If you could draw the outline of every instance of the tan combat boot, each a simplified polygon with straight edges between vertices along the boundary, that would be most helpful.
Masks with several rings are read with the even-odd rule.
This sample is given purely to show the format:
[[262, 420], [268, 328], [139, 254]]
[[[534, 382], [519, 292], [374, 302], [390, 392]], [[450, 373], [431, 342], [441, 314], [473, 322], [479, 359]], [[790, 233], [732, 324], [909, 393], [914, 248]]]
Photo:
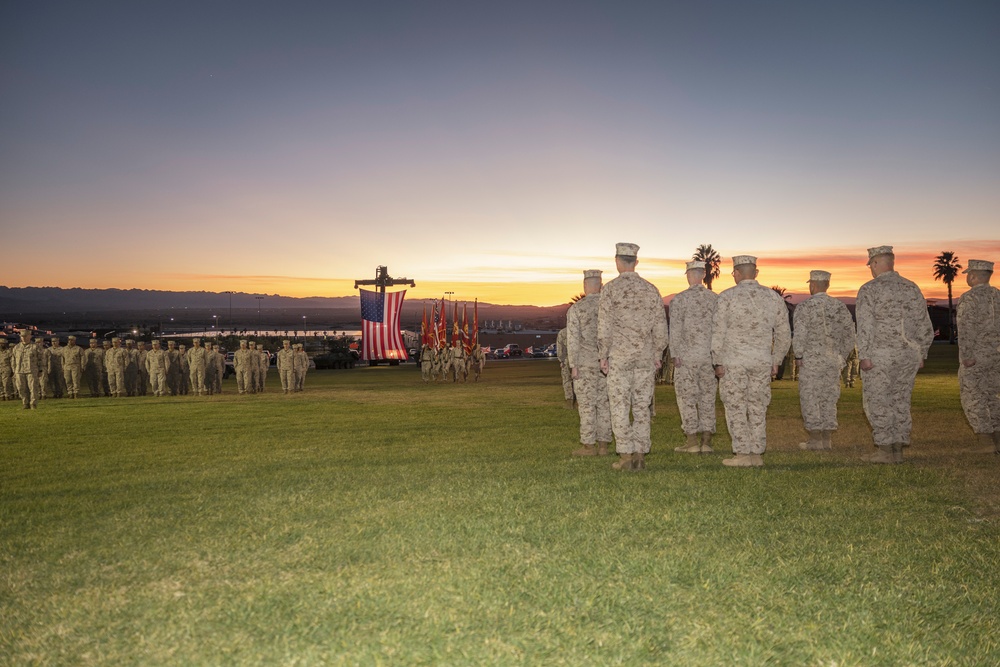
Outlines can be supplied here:
[[764, 467], [764, 462], [763, 458], [761, 454], [750, 454], [751, 462], [751, 467]]
[[571, 399], [567, 399], [564, 403], [564, 408], [568, 410], [570, 410], [574, 409], [574, 401]]
[[892, 445], [892, 449], [893, 461], [894, 464], [899, 464], [903, 462], [903, 446], [908, 446], [901, 443], [897, 443]]
[[611, 468], [615, 470], [632, 470], [633, 466], [633, 454], [623, 454], [618, 455], [620, 456], [619, 460], [612, 464]]
[[633, 454], [632, 465], [632, 471], [645, 470], [646, 467], [645, 462], [645, 454], [640, 452]]
[[609, 442], [597, 442], [598, 452], [598, 456], [607, 456], [609, 452], [609, 448], [610, 444]]
[[675, 448], [673, 451], [683, 453], [699, 453], [701, 449], [698, 439], [698, 433], [686, 434], [686, 441], [685, 445]]
[[829, 430], [823, 430], [822, 433], [822, 450], [828, 451], [832, 450], [832, 437], [833, 431]]
[[700, 453], [715, 453], [711, 445], [713, 435], [711, 431], [707, 431], [700, 434], [700, 444], [699, 449]]
[[584, 444], [578, 449], [573, 451], [571, 455], [578, 457], [588, 457], [597, 455], [597, 448], [593, 445]]
[[724, 459], [722, 462], [723, 465], [729, 467], [753, 467], [755, 464], [752, 455], [746, 454], [735, 454], [733, 458]]
[[895, 462], [894, 458], [893, 447], [892, 445], [881, 445], [877, 446], [878, 451], [865, 459], [869, 462], [876, 464], [891, 464]]
[[817, 451], [823, 449], [822, 431], [815, 431], [811, 430], [807, 431], [808, 435], [807, 441], [798, 444], [800, 449], [804, 450]]

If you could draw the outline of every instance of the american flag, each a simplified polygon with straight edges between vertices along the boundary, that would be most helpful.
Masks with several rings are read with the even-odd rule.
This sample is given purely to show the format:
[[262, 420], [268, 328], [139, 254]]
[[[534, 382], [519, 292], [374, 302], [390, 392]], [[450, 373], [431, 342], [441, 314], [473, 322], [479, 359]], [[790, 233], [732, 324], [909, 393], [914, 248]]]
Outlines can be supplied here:
[[381, 293], [361, 289], [360, 293], [362, 321], [362, 360], [407, 360], [408, 356], [399, 330], [399, 315], [406, 291]]

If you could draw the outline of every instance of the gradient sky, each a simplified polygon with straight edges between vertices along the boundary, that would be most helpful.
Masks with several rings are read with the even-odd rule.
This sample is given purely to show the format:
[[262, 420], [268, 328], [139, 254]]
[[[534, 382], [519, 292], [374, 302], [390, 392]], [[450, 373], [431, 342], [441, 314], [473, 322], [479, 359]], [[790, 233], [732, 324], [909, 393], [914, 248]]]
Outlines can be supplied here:
[[865, 247], [892, 243], [900, 256], [899, 269], [936, 297], [946, 291], [931, 279], [930, 264], [939, 251], [1000, 261], [1000, 2], [502, 2], [23, 2], [0, 0], [0, 242], [4, 257], [2, 285], [259, 291], [293, 296], [354, 294], [353, 279], [374, 277], [377, 264], [418, 282], [410, 298], [433, 298], [452, 290], [456, 299], [546, 305], [565, 302], [581, 290], [582, 269], [601, 268], [612, 278], [615, 241], [640, 244], [640, 271], [667, 294], [683, 289], [683, 263], [700, 243], [710, 243], [724, 256], [759, 255], [762, 282], [802, 292], [811, 267], [834, 271], [832, 292], [851, 295], [867, 277]]

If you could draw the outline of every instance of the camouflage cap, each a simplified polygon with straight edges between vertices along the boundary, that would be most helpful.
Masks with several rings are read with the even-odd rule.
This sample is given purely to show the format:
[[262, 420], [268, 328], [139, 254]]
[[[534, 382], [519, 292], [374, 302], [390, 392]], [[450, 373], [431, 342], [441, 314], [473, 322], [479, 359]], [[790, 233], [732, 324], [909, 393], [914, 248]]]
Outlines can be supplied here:
[[686, 263], [686, 271], [697, 270], [706, 270], [706, 262], [698, 260], [694, 260]]
[[246, 344], [249, 342], [245, 339], [242, 339], [238, 342], [241, 344]]
[[964, 274], [973, 271], [982, 271], [993, 272], [994, 266], [994, 262], [977, 259], [970, 259], [967, 268], [961, 272]]
[[54, 342], [56, 343], [60, 342], [60, 338], [57, 336], [53, 336], [50, 338], [50, 342]]
[[193, 343], [199, 343], [201, 342], [201, 338], [197, 337], [194, 337], [192, 340]]
[[284, 344], [290, 344], [290, 340], [286, 339], [285, 339], [281, 342]]
[[74, 335], [69, 335], [67, 340], [72, 340], [74, 341], [78, 338]]
[[22, 329], [20, 332], [20, 336], [22, 337], [29, 336], [29, 338], [32, 334], [31, 330], [27, 329]]
[[584, 270], [584, 279], [601, 279], [603, 271], [594, 269], [590, 269], [588, 270]]
[[882, 246], [868, 248], [868, 260], [867, 265], [870, 265], [876, 257], [884, 255], [893, 255], [893, 246], [884, 245]]
[[810, 270], [810, 277], [808, 282], [816, 281], [823, 282], [829, 282], [832, 274], [830, 272], [819, 270]]
[[92, 345], [96, 345], [98, 341], [97, 340], [96, 338], [91, 338], [90, 337], [89, 342]]
[[161, 342], [159, 339], [153, 339], [152, 341], [152, 345], [157, 346], [159, 346]]
[[621, 242], [616, 244], [616, 256], [635, 257], [638, 255], [639, 248], [638, 244]]
[[757, 265], [757, 257], [748, 255], [737, 255], [732, 257], [733, 265], [734, 267], [742, 265], [748, 264]]

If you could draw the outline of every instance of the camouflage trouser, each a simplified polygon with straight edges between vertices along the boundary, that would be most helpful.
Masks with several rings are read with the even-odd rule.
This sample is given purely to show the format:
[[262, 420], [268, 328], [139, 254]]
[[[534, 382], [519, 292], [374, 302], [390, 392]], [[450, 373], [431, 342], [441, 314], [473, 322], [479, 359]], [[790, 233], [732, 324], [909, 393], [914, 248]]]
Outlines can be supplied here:
[[258, 379], [258, 391], [262, 393], [265, 391], [266, 379], [267, 376], [268, 366], [262, 366], [259, 372]]
[[571, 370], [567, 363], [560, 362], [561, 380], [564, 393], [564, 397], [566, 401], [572, 401], [575, 397], [575, 393]]
[[66, 384], [63, 375], [63, 371], [61, 366], [57, 367], [54, 367], [48, 376], [49, 387], [48, 394], [56, 398], [62, 398], [66, 393]]
[[960, 366], [958, 373], [962, 406], [968, 421], [974, 432], [978, 434], [986, 434], [1000, 431], [1000, 359], [977, 358], [975, 365], [970, 367]]
[[206, 366], [205, 373], [205, 379], [204, 383], [207, 394], [211, 395], [215, 392], [215, 388], [217, 369], [215, 366], [210, 364]]
[[619, 369], [611, 366], [607, 378], [607, 383], [611, 414], [612, 427], [616, 443], [616, 451], [621, 454], [646, 453], [650, 451], [650, 408], [654, 388], [655, 370], [652, 364], [647, 369]]
[[837, 403], [841, 392], [840, 377], [840, 363], [835, 360], [810, 358], [804, 361], [799, 371], [799, 390], [800, 404], [805, 430], [810, 431], [836, 430], [838, 426], [837, 417]]
[[79, 394], [81, 381], [81, 368], [78, 366], [67, 366], [63, 368], [64, 383], [70, 396], [76, 396]]
[[872, 356], [873, 369], [866, 371], [862, 371], [864, 411], [872, 428], [875, 445], [909, 444], [912, 425], [910, 408], [912, 392], [920, 360], [917, 353], [908, 352], [880, 357]]
[[424, 382], [429, 382], [432, 378], [432, 369], [433, 363], [430, 361], [421, 361], [421, 376]]
[[108, 379], [110, 395], [115, 396], [121, 396], [125, 391], [125, 371], [121, 368], [108, 369]]
[[181, 391], [180, 380], [181, 376], [179, 368], [174, 368], [173, 366], [166, 372], [166, 384], [169, 391], [170, 395], [175, 396]]
[[253, 386], [252, 382], [253, 378], [249, 369], [241, 366], [236, 372], [237, 385], [238, 393], [242, 394], [248, 392], [252, 392]]
[[716, 428], [716, 416], [715, 407], [717, 382], [711, 362], [690, 365], [682, 360], [683, 365], [674, 369], [674, 381], [677, 403], [681, 419], [682, 431], [686, 434], [705, 432], [715, 433]]
[[247, 391], [251, 393], [256, 393], [259, 385], [259, 368], [255, 365], [248, 368], [248, 378], [246, 388]]
[[451, 364], [451, 371], [454, 375], [454, 381], [461, 379], [462, 383], [466, 381], [466, 372], [467, 370], [464, 356], [453, 360]]
[[737, 454], [763, 454], [766, 449], [766, 413], [771, 397], [771, 369], [770, 365], [745, 367], [725, 365], [725, 374], [719, 381], [719, 393], [725, 408], [727, 426], [732, 440], [733, 452]]
[[853, 388], [856, 380], [860, 376], [859, 360], [856, 356], [851, 358], [849, 358], [842, 371], [842, 380], [845, 385]]
[[18, 391], [25, 407], [35, 407], [41, 393], [38, 382], [38, 376], [31, 373], [17, 373], [15, 377]]
[[49, 378], [49, 373], [46, 371], [39, 371], [37, 378], [39, 387], [38, 392], [38, 399], [44, 399], [49, 397], [52, 395], [48, 392]]
[[294, 391], [299, 392], [303, 391], [304, 387], [304, 379], [306, 374], [306, 370], [299, 370], [293, 371], [294, 385]]
[[597, 442], [611, 443], [612, 433], [610, 406], [607, 385], [607, 380], [599, 369], [578, 369], [578, 377], [574, 382], [578, 404], [578, 411], [580, 419], [580, 443], [593, 446]]
[[104, 395], [103, 390], [103, 372], [99, 369], [93, 366], [88, 366], [85, 373], [91, 397], [98, 397]]
[[203, 395], [205, 392], [205, 369], [196, 367], [189, 370], [189, 378], [191, 390], [198, 395]]
[[137, 376], [137, 382], [136, 393], [140, 396], [147, 396], [147, 388], [149, 385], [149, 373], [145, 369], [140, 367]]
[[154, 396], [164, 396], [167, 392], [167, 373], [157, 370], [155, 370], [149, 374], [149, 382]]
[[14, 399], [17, 395], [17, 391], [15, 387], [15, 383], [13, 374], [9, 368], [0, 371], [0, 395], [5, 399]]
[[124, 379], [124, 387], [125, 393], [129, 396], [136, 396], [138, 393], [138, 378], [139, 378], [137, 366], [130, 364], [125, 368]]
[[284, 369], [279, 370], [279, 377], [283, 392], [288, 393], [294, 391], [294, 374], [292, 369], [282, 368]]

